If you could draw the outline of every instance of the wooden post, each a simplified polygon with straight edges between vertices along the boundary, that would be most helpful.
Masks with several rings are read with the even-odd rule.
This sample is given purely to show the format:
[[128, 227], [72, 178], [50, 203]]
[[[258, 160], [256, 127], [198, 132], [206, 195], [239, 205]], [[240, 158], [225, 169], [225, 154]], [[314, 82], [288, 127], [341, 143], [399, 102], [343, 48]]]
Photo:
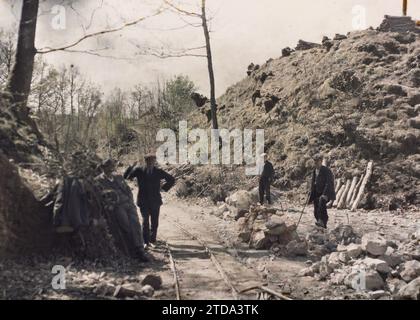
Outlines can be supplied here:
[[408, 2], [408, 0], [403, 0], [403, 16], [407, 16]]
[[336, 182], [335, 191], [336, 195], [338, 191], [339, 191], [342, 184], [342, 182], [341, 184], [342, 180], [343, 179], [339, 178], [335, 181], [338, 181]]
[[349, 208], [351, 208], [358, 194], [358, 190], [360, 189], [360, 184], [361, 186], [363, 179], [364, 175], [363, 173], [360, 177], [359, 181], [356, 186], [354, 190], [354, 192], [350, 201]]
[[352, 198], [356, 185], [358, 181], [358, 180], [357, 176], [354, 176], [349, 191], [346, 198], [345, 204], [347, 208], [349, 207], [351, 198]]
[[345, 188], [345, 184], [343, 183], [340, 188], [336, 194], [336, 199], [333, 203], [333, 207], [336, 207], [338, 203]]
[[347, 195], [351, 185], [351, 180], [347, 178], [345, 188], [343, 194], [342, 194], [337, 206], [338, 209], [342, 209], [345, 208], [346, 200]]
[[366, 185], [372, 173], [373, 163], [371, 160], [367, 165], [366, 174], [360, 187], [360, 189], [356, 198], [352, 206], [351, 211], [355, 211], [357, 209], [360, 202], [363, 196]]

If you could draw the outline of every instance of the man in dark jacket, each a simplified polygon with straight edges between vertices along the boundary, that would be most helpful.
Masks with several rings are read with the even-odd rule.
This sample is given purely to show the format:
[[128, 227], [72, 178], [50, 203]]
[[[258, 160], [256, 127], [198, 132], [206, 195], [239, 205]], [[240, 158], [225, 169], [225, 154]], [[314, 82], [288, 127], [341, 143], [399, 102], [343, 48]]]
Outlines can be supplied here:
[[260, 170], [259, 189], [259, 194], [260, 204], [262, 205], [264, 202], [264, 196], [265, 194], [268, 204], [272, 204], [270, 190], [270, 186], [275, 173], [274, 170], [272, 163], [268, 160], [268, 155], [265, 153], [260, 156], [264, 158], [264, 164], [261, 171]]
[[335, 200], [336, 197], [334, 183], [334, 177], [330, 169], [325, 165], [323, 165], [323, 157], [320, 155], [314, 155], [315, 168], [312, 175], [311, 192], [309, 202], [314, 204], [314, 214], [316, 221], [316, 225], [325, 228], [327, 227], [328, 218], [327, 207], [327, 202]]
[[[160, 209], [162, 202], [160, 190], [168, 191], [175, 183], [175, 178], [163, 170], [156, 167], [156, 156], [152, 154], [145, 155], [146, 167], [137, 167], [131, 166], [125, 171], [124, 177], [127, 179], [137, 178], [138, 189], [137, 204], [139, 206], [143, 219], [143, 235], [146, 246], [156, 243]], [[165, 180], [165, 184], [161, 187], [161, 180]]]

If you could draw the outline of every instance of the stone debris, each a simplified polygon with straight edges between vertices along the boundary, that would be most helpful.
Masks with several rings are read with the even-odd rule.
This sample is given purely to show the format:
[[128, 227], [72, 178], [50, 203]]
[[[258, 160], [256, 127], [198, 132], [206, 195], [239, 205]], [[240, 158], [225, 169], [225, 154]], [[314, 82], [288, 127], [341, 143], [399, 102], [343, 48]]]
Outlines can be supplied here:
[[[231, 87], [218, 99], [218, 103], [227, 107], [218, 113], [221, 122], [230, 130], [247, 126], [254, 128], [266, 127], [265, 138], [271, 161], [278, 172], [272, 184], [289, 195], [291, 200], [302, 201], [299, 197], [305, 192], [308, 175], [312, 169], [310, 155], [313, 150], [325, 149], [334, 175], [338, 178], [358, 178], [352, 193], [343, 199], [342, 207], [347, 207], [360, 197], [357, 191], [369, 161], [375, 161], [372, 172], [358, 202], [358, 208], [368, 210], [381, 209], [397, 211], [417, 208], [420, 203], [419, 180], [414, 178], [420, 174], [419, 129], [420, 94], [418, 89], [420, 84], [420, 38], [417, 32], [392, 32], [369, 29], [322, 39], [319, 44], [300, 40], [296, 52], [289, 48], [280, 49], [282, 56], [262, 65], [255, 72], [255, 65], [250, 65], [250, 75]], [[232, 166], [233, 175], [239, 183], [236, 190], [255, 186], [257, 181], [243, 175], [244, 166]], [[189, 119], [193, 127], [208, 127], [207, 119], [198, 110]], [[221, 183], [225, 184], [230, 178], [226, 174]]]
[[379, 27], [378, 30], [385, 32], [395, 32], [404, 33], [409, 32], [420, 33], [420, 28], [416, 27], [416, 23], [411, 17], [405, 16], [395, 16], [385, 15], [385, 17], [383, 21]]
[[291, 55], [294, 51], [294, 50], [289, 47], [285, 47], [287, 48], [283, 48], [282, 51], [282, 55], [283, 57], [287, 57]]
[[279, 249], [280, 245], [291, 254], [300, 254], [302, 250], [301, 244], [291, 245], [286, 249], [287, 244], [294, 240], [300, 240], [296, 230], [296, 225], [281, 212], [275, 208], [266, 207], [257, 205], [251, 205], [248, 212], [242, 217], [237, 220], [238, 232], [238, 237], [240, 241], [249, 243], [250, 248], [262, 250], [266, 249], [275, 248]]
[[407, 282], [409, 282], [415, 279], [420, 276], [420, 262], [416, 260], [410, 260], [412, 261], [408, 261], [403, 264], [402, 263], [400, 275], [403, 280]]
[[308, 50], [315, 48], [319, 48], [322, 46], [319, 44], [302, 40], [299, 40], [297, 45], [295, 49], [295, 50], [299, 51]]
[[416, 278], [418, 279], [413, 280], [409, 283], [401, 287], [396, 296], [397, 299], [412, 300], [420, 300], [420, 277]]
[[387, 248], [387, 243], [385, 239], [383, 237], [376, 233], [369, 233], [362, 236], [362, 248], [370, 254], [374, 256], [378, 256], [382, 255], [386, 252]]
[[354, 290], [354, 294], [367, 293], [369, 299], [420, 299], [420, 261], [416, 259], [419, 242], [418, 231], [401, 241], [387, 240], [377, 232], [366, 233], [354, 243], [346, 245], [339, 244], [334, 251], [322, 256], [319, 261], [301, 270], [298, 275], [313, 277], [321, 281], [328, 281], [331, 285], [347, 287]]

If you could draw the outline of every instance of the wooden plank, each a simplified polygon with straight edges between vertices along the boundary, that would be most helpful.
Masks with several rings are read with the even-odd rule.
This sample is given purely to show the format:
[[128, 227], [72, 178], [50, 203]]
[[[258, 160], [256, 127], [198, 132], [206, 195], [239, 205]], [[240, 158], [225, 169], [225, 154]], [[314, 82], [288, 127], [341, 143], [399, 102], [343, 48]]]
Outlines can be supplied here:
[[342, 184], [339, 190], [336, 195], [336, 199], [333, 203], [333, 207], [337, 207], [337, 205], [345, 188], [345, 184]]
[[335, 191], [336, 195], [337, 193], [340, 189], [342, 184], [342, 179], [340, 178], [339, 177], [336, 181]]
[[365, 189], [366, 185], [370, 178], [372, 173], [373, 165], [373, 161], [370, 161], [367, 166], [366, 173], [366, 174], [360, 187], [360, 189], [356, 198], [352, 206], [351, 211], [355, 211], [358, 207], [359, 204], [364, 194]]
[[354, 192], [354, 190], [356, 186], [358, 181], [358, 177], [356, 176], [354, 177], [353, 177], [351, 185], [348, 193], [346, 199], [345, 204], [347, 208], [349, 208], [350, 202]]
[[363, 173], [360, 177], [360, 178], [355, 188], [354, 192], [350, 201], [349, 208], [351, 208], [358, 194], [358, 190], [359, 190], [363, 180], [364, 175]]
[[345, 208], [345, 204], [347, 195], [351, 185], [351, 183], [350, 179], [347, 179], [346, 181], [345, 188], [338, 203], [337, 207], [338, 209], [342, 209]]
[[257, 289], [268, 293], [277, 297], [283, 300], [294, 300], [290, 298], [269, 288], [265, 286], [254, 286], [243, 290], [239, 292], [240, 294], [253, 290]]

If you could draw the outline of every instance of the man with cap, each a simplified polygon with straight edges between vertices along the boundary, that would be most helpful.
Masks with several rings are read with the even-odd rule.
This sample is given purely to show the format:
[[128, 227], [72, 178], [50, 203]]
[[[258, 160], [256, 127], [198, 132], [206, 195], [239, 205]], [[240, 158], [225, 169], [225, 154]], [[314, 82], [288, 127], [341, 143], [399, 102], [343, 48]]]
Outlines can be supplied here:
[[334, 183], [334, 177], [332, 172], [327, 166], [323, 164], [323, 156], [317, 153], [313, 158], [315, 165], [313, 172], [311, 184], [311, 191], [310, 195], [309, 202], [314, 204], [314, 215], [316, 220], [315, 224], [323, 228], [327, 227], [328, 218], [327, 207], [327, 203], [330, 201], [334, 201], [336, 198]]
[[103, 172], [95, 180], [100, 190], [104, 205], [104, 210], [108, 213], [107, 218], [111, 220], [110, 225], [111, 232], [117, 239], [117, 245], [128, 254], [132, 255], [144, 263], [150, 260], [145, 254], [142, 230], [130, 187], [126, 183], [122, 176], [114, 174], [116, 163], [111, 159], [107, 159], [102, 163], [101, 168]]
[[[145, 161], [146, 165], [143, 167], [138, 167], [130, 166], [125, 173], [123, 177], [130, 180], [136, 178], [138, 186], [137, 205], [139, 206], [143, 219], [143, 236], [146, 247], [157, 242], [157, 235], [159, 219], [160, 208], [162, 204], [161, 190], [168, 191], [175, 183], [175, 178], [171, 175], [160, 168], [156, 166], [156, 154], [147, 154], [145, 157]], [[164, 180], [165, 182], [161, 188], [161, 181]]]
[[265, 194], [268, 204], [272, 204], [271, 198], [270, 187], [271, 184], [274, 176], [274, 169], [272, 164], [268, 159], [268, 154], [264, 153], [260, 155], [263, 160], [263, 165], [260, 169], [259, 190], [259, 194], [260, 204], [263, 205], [264, 201], [264, 196]]

